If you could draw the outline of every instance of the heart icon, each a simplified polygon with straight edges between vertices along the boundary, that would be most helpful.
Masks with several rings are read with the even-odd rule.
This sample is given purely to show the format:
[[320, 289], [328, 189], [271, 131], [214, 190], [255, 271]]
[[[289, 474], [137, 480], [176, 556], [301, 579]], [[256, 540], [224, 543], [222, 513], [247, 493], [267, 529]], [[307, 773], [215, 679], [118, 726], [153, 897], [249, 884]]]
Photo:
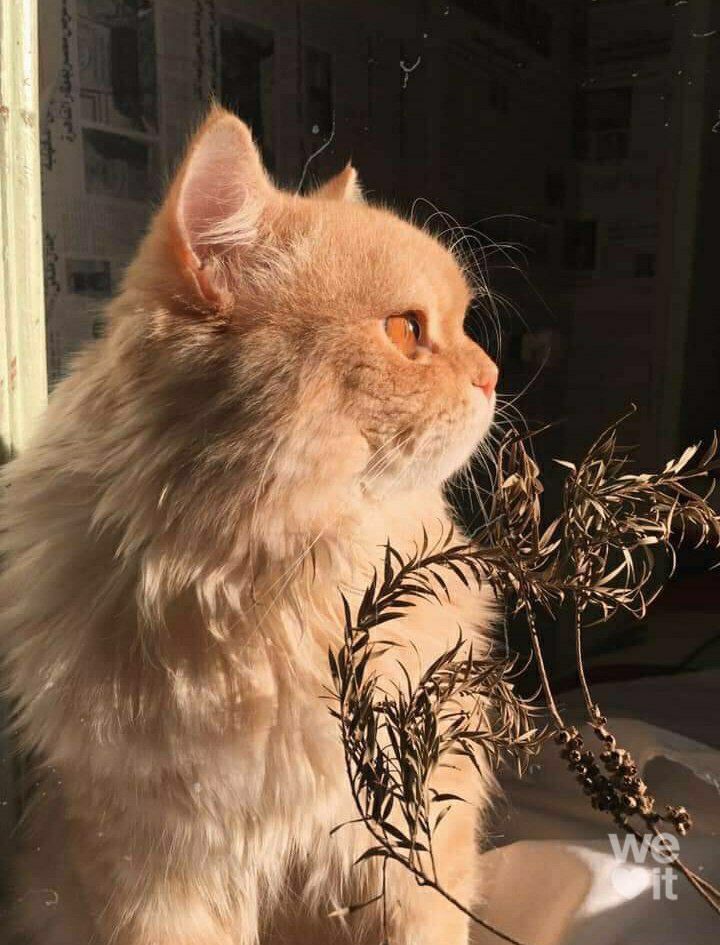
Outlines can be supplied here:
[[652, 874], [650, 870], [640, 866], [618, 866], [611, 871], [611, 882], [616, 892], [625, 899], [633, 899], [652, 886]]

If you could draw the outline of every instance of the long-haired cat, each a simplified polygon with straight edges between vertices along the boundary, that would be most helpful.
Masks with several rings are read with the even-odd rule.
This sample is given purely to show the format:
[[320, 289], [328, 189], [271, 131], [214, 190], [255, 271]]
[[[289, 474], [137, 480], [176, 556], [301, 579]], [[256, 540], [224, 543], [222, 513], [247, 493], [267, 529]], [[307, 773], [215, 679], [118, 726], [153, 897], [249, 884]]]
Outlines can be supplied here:
[[[423, 528], [437, 536], [451, 521], [441, 492], [444, 481], [465, 463], [492, 423], [497, 367], [462, 331], [470, 291], [461, 267], [440, 242], [384, 209], [365, 204], [351, 166], [308, 197], [282, 192], [269, 180], [246, 125], [216, 108], [198, 133], [108, 313], [108, 333], [85, 351], [55, 392], [33, 446], [8, 466], [2, 519], [1, 648], [23, 748], [34, 752], [40, 766], [16, 873], [16, 919], [32, 945], [235, 945], [382, 941], [379, 905], [361, 910], [345, 924], [327, 913], [379, 892], [378, 866], [352, 862], [372, 842], [363, 824], [330, 830], [354, 816], [336, 725], [323, 698], [329, 646], [338, 642], [342, 625], [341, 587], [351, 596], [363, 588], [387, 541], [409, 550]], [[439, 879], [457, 899], [470, 903], [476, 888], [475, 815], [486, 806], [490, 782], [461, 762], [437, 773], [436, 787], [464, 796], [438, 830], [435, 852]], [[386, 629], [407, 644], [403, 659], [413, 672], [455, 641], [458, 630], [487, 639], [491, 603], [456, 581], [448, 605], [423, 603]], [[462, 945], [469, 935], [465, 916], [392, 864], [388, 871], [387, 930], [392, 945]]]

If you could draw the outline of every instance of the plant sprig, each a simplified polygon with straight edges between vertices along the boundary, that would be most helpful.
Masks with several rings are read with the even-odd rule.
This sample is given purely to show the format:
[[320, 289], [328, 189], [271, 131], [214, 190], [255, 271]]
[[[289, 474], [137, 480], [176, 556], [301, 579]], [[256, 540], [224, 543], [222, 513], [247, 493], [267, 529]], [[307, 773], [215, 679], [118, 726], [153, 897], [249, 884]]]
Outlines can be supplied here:
[[[520, 766], [539, 749], [549, 732], [537, 724], [538, 705], [520, 698], [513, 687], [518, 674], [516, 660], [489, 650], [482, 651], [461, 636], [413, 682], [401, 664], [403, 684], [390, 683], [378, 670], [379, 658], [399, 644], [375, 638], [375, 631], [384, 623], [402, 618], [418, 601], [450, 599], [448, 573], [468, 586], [489, 584], [511, 613], [524, 615], [555, 739], [593, 806], [610, 814], [618, 826], [639, 836], [635, 818], [658, 837], [662, 820], [684, 835], [692, 823], [684, 808], [670, 805], [660, 814], [629, 753], [618, 745], [599, 706], [592, 699], [585, 674], [581, 640], [586, 626], [606, 622], [620, 610], [641, 618], [664, 585], [657, 564], [664, 558], [673, 572], [676, 546], [685, 541], [720, 549], [720, 518], [709, 502], [720, 466], [717, 434], [704, 450], [696, 444], [655, 474], [629, 473], [629, 460], [618, 448], [618, 421], [597, 439], [580, 464], [560, 462], [567, 470], [561, 513], [546, 526], [542, 521], [540, 472], [521, 437], [508, 436], [500, 447], [497, 480], [487, 525], [472, 542], [458, 541], [451, 531], [432, 546], [424, 529], [419, 547], [404, 556], [388, 542], [381, 572], [374, 574], [354, 614], [345, 596], [343, 645], [329, 655], [334, 703], [331, 711], [339, 723], [349, 783], [358, 813], [374, 841], [359, 859], [382, 859], [384, 900], [387, 861], [400, 862], [420, 883], [434, 888], [472, 919], [509, 943], [516, 940], [484, 922], [443, 888], [433, 856], [433, 836], [443, 818], [461, 798], [436, 792], [431, 783], [434, 773], [454, 754], [466, 757], [481, 771], [510, 759]], [[598, 759], [584, 748], [581, 733], [565, 724], [554, 699], [536, 621], [540, 611], [556, 618], [565, 600], [571, 600], [575, 616], [577, 668], [590, 724], [606, 747]], [[720, 892], [677, 859], [673, 864], [719, 914]]]
[[508, 943], [521, 944], [483, 921], [442, 887], [433, 852], [433, 836], [453, 804], [465, 801], [456, 794], [438, 792], [430, 783], [432, 774], [456, 756], [466, 757], [481, 773], [485, 764], [497, 768], [504, 758], [512, 757], [520, 769], [537, 750], [548, 733], [531, 725], [538, 709], [515, 692], [515, 661], [488, 654], [478, 655], [462, 635], [413, 682], [401, 662], [401, 683], [390, 683], [376, 670], [377, 659], [400, 644], [373, 638], [372, 630], [403, 615], [415, 599], [440, 599], [450, 596], [442, 568], [451, 570], [467, 584], [483, 579], [467, 545], [452, 545], [452, 535], [431, 550], [425, 534], [421, 548], [407, 559], [387, 545], [382, 580], [376, 574], [363, 597], [354, 620], [347, 598], [343, 598], [345, 617], [343, 646], [329, 657], [335, 703], [330, 710], [339, 723], [344, 748], [347, 773], [359, 818], [367, 826], [374, 841], [356, 862], [379, 858], [383, 861], [383, 894], [387, 861], [395, 861], [411, 872], [419, 883], [436, 889], [476, 922], [492, 930]]

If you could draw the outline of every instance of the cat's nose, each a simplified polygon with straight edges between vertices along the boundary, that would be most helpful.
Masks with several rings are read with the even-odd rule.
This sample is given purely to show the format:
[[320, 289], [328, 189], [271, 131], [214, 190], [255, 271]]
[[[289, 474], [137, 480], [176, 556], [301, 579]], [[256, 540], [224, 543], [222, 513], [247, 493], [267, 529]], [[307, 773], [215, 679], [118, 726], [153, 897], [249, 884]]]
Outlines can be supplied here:
[[495, 390], [498, 381], [499, 371], [496, 365], [488, 359], [488, 363], [484, 365], [472, 378], [472, 384], [483, 391], [488, 400]]

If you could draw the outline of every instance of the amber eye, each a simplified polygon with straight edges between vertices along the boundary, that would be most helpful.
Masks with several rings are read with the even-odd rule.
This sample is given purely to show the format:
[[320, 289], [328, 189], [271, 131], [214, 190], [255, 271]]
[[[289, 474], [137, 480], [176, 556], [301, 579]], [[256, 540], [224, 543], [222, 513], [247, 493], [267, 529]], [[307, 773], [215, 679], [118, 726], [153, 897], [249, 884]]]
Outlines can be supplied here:
[[409, 357], [413, 357], [422, 338], [422, 327], [419, 317], [414, 313], [405, 313], [401, 315], [387, 317], [384, 323], [385, 330], [389, 338], [403, 354]]

